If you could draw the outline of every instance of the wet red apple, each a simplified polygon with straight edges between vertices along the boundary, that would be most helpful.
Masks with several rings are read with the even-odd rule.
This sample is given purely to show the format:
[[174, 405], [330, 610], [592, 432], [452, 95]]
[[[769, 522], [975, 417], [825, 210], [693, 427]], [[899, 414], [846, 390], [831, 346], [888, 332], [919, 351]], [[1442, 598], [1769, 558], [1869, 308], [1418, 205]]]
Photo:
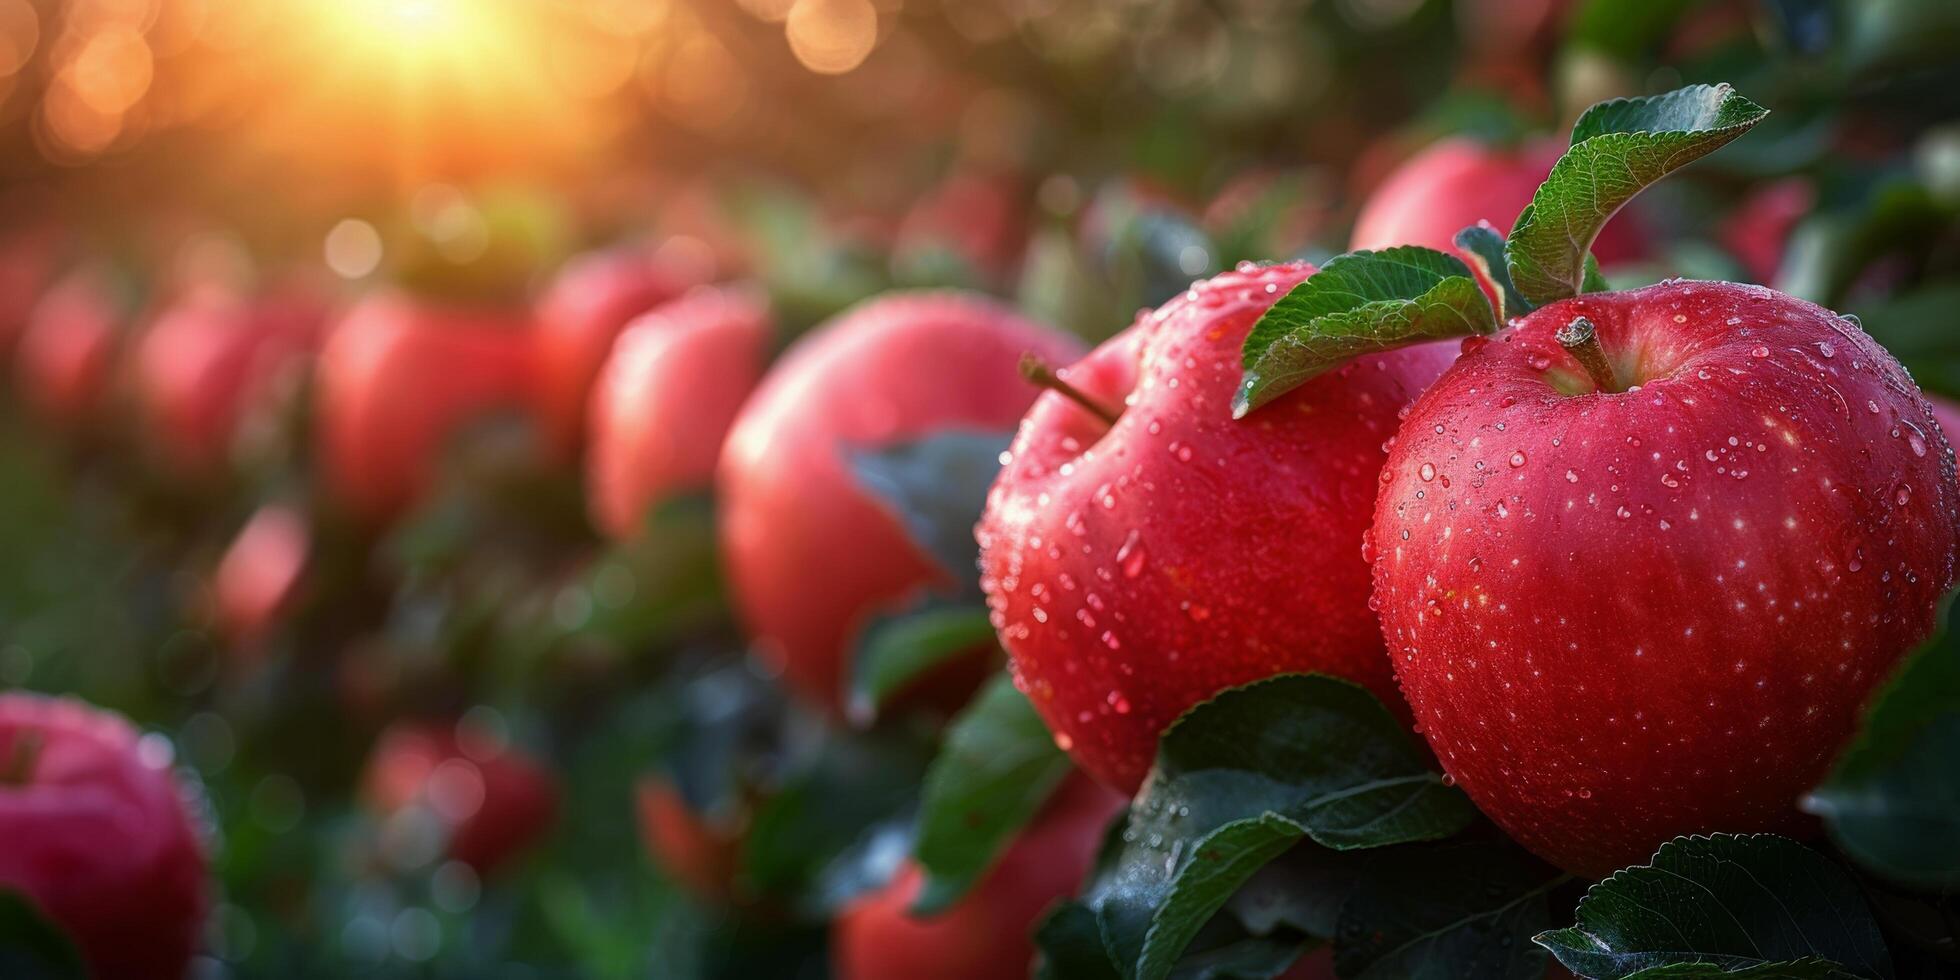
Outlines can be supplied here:
[[453, 726], [400, 723], [383, 733], [373, 749], [363, 783], [366, 801], [385, 817], [412, 807], [425, 807], [447, 833], [447, 855], [485, 874], [496, 870], [539, 841], [555, 822], [558, 808], [558, 790], [554, 779], [540, 763], [493, 738]]

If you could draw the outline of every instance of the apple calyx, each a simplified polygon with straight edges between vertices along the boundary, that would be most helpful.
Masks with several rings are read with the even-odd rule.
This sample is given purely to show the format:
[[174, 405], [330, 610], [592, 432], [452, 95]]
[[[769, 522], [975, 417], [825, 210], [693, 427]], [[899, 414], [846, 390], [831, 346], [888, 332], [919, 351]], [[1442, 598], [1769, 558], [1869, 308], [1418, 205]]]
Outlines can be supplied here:
[[29, 728], [18, 732], [3, 763], [0, 763], [0, 786], [23, 787], [30, 784], [44, 741], [41, 730]]
[[1596, 328], [1591, 320], [1582, 315], [1575, 317], [1555, 334], [1555, 340], [1583, 366], [1599, 392], [1617, 393], [1625, 390], [1598, 340]]
[[1112, 411], [1060, 377], [1042, 357], [1032, 352], [1023, 353], [1019, 363], [1019, 372], [1025, 379], [1039, 387], [1058, 393], [1112, 427], [1116, 424], [1121, 413]]

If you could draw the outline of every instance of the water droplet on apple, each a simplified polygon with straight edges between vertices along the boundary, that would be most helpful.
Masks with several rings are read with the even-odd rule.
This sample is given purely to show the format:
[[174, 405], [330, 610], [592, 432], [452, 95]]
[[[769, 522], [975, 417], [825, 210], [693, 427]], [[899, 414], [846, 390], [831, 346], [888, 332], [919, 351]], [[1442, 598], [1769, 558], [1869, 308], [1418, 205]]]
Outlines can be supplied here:
[[1073, 740], [1068, 734], [1059, 732], [1055, 734], [1053, 740], [1058, 750], [1065, 752], [1072, 750], [1074, 744]]
[[1574, 469], [1568, 469], [1565, 474], [1565, 478], [1567, 482], [1576, 484], [1579, 480], [1579, 476]]
[[1436, 469], [1432, 463], [1424, 462], [1418, 469], [1418, 477], [1425, 482], [1433, 481], [1436, 475]]
[[1749, 352], [1751, 357], [1760, 359], [1768, 357], [1770, 352], [1766, 346], [1758, 345]]
[[1509, 457], [1509, 465], [1513, 468], [1522, 467], [1528, 461], [1525, 453], [1521, 451], [1516, 451]]
[[1551, 359], [1543, 353], [1534, 352], [1527, 357], [1526, 364], [1532, 371], [1544, 371], [1550, 367]]
[[1899, 506], [1903, 507], [1909, 503], [1911, 495], [1911, 487], [1907, 484], [1902, 483], [1895, 489], [1894, 496], [1895, 503]]
[[1116, 553], [1116, 559], [1121, 567], [1125, 577], [1133, 579], [1138, 577], [1145, 568], [1146, 556], [1140, 541], [1140, 530], [1131, 529]]

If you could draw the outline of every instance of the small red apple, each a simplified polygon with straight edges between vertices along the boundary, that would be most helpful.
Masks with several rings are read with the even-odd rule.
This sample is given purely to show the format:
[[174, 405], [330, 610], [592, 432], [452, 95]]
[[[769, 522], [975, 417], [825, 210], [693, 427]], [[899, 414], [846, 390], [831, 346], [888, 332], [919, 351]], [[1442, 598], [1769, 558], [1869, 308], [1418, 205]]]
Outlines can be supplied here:
[[250, 411], [268, 402], [317, 345], [325, 310], [318, 298], [298, 293], [277, 294], [253, 299], [201, 290], [190, 295], [159, 314], [137, 340], [133, 358], [135, 398], [149, 446], [173, 471], [186, 476], [208, 475], [221, 467]]
[[21, 399], [37, 416], [63, 429], [80, 429], [97, 420], [108, 397], [116, 355], [130, 316], [106, 270], [89, 264], [60, 278], [35, 304], [26, 321], [15, 352], [15, 371]]
[[171, 771], [167, 744], [144, 742], [123, 718], [76, 701], [20, 692], [0, 693], [0, 853], [0, 888], [20, 892], [74, 941], [93, 976], [113, 980], [183, 977], [200, 943], [207, 898], [205, 861], [194, 823]]
[[1748, 196], [1722, 223], [1718, 231], [1719, 238], [1755, 282], [1772, 285], [1780, 268], [1789, 239], [1796, 226], [1813, 208], [1816, 194], [1809, 181], [1801, 178], [1790, 178], [1769, 184]]
[[568, 456], [576, 451], [584, 439], [588, 395], [618, 335], [632, 319], [679, 296], [691, 286], [707, 281], [713, 275], [712, 262], [693, 251], [624, 247], [575, 257], [558, 273], [537, 306], [535, 333], [539, 407], [551, 445]]
[[718, 471], [720, 536], [733, 599], [765, 663], [783, 672], [793, 688], [818, 704], [838, 706], [847, 648], [869, 617], [892, 608], [926, 587], [945, 583], [946, 575], [911, 539], [897, 517], [853, 474], [847, 454], [882, 448], [952, 430], [1007, 432], [1037, 394], [1016, 373], [1023, 352], [1065, 358], [1079, 349], [1071, 338], [1031, 323], [990, 299], [955, 293], [899, 293], [862, 303], [800, 341], [767, 376], [730, 431]]
[[766, 298], [749, 289], [703, 287], [634, 321], [618, 339], [595, 387], [589, 408], [587, 472], [588, 505], [595, 524], [617, 539], [635, 536], [652, 506], [678, 492], [710, 487], [725, 436], [764, 368], [771, 329]]
[[[1456, 233], [1483, 220], [1503, 232], [1509, 229], [1567, 147], [1559, 140], [1541, 140], [1511, 151], [1461, 137], [1439, 140], [1402, 164], [1383, 181], [1359, 210], [1349, 248], [1374, 250], [1400, 245], [1417, 245], [1453, 252]], [[1646, 256], [1649, 238], [1632, 215], [1623, 212], [1601, 232], [1591, 251], [1605, 267]]]
[[63, 237], [50, 223], [30, 221], [0, 238], [0, 362], [11, 355], [38, 297], [54, 277], [63, 248]]
[[641, 780], [636, 789], [636, 804], [642, 841], [651, 856], [668, 875], [702, 899], [718, 903], [726, 902], [732, 894], [740, 857], [743, 828], [724, 826], [692, 807], [669, 780], [651, 775]]
[[384, 817], [411, 807], [426, 807], [449, 833], [447, 855], [487, 875], [539, 841], [557, 819], [558, 790], [554, 779], [540, 764], [497, 739], [458, 727], [399, 723], [383, 733], [373, 749], [363, 783], [366, 800]]
[[531, 376], [528, 325], [522, 314], [498, 310], [442, 306], [393, 292], [365, 297], [339, 320], [324, 343], [316, 381], [316, 419], [324, 479], [335, 497], [358, 518], [385, 521], [416, 501], [434, 482], [443, 445], [464, 427], [502, 409], [523, 410]]
[[1008, 174], [975, 171], [954, 173], [924, 196], [908, 211], [897, 229], [893, 249], [896, 263], [927, 261], [931, 252], [945, 252], [968, 264], [982, 281], [998, 283], [1012, 280], [1028, 238], [1026, 193], [1020, 181]]
[[[1865, 697], [1933, 627], [1934, 605], [1952, 582], [1960, 501], [1952, 453], [1929, 408], [1899, 364], [1851, 321], [1770, 289], [1725, 283], [1681, 282], [1557, 301], [1467, 352], [1413, 407], [1390, 454], [1371, 532], [1376, 600], [1401, 687], [1445, 769], [1492, 819], [1544, 859], [1595, 878], [1643, 860], [1676, 834], [1805, 830], [1795, 801], [1823, 775], [1852, 732]], [[1556, 338], [1579, 317], [1595, 325], [1604, 368], [1589, 372]]]
[[832, 926], [832, 969], [841, 980], [910, 980], [927, 977], [943, 980], [987, 980], [1028, 975], [1035, 955], [1030, 933], [1051, 904], [1076, 892], [1087, 875], [1107, 823], [1128, 801], [1086, 779], [1072, 777], [971, 892], [942, 914], [918, 919], [908, 913], [923, 884], [923, 873], [909, 862], [886, 887], [854, 901], [841, 912]]
[[1113, 424], [1057, 393], [1044, 394], [1025, 419], [978, 528], [984, 588], [1019, 684], [1079, 765], [1115, 789], [1135, 791], [1153, 760], [1160, 732], [1188, 708], [1226, 688], [1287, 671], [1323, 671], [1364, 683], [1391, 705], [1397, 701], [1377, 622], [1367, 605], [1368, 571], [1357, 558], [1385, 451], [1401, 410], [1448, 364], [1456, 345], [1428, 345], [1369, 358], [1322, 377], [1242, 422], [1232, 419], [1232, 399], [1240, 378], [1242, 345], [1253, 324], [1274, 301], [1316, 270], [1308, 263], [1248, 265], [1196, 285], [1061, 373], [1065, 381], [1116, 418]]
[[260, 642], [295, 600], [312, 551], [311, 533], [306, 516], [293, 507], [271, 503], [256, 511], [226, 550], [212, 580], [215, 619], [221, 630], [238, 644], [250, 647]]

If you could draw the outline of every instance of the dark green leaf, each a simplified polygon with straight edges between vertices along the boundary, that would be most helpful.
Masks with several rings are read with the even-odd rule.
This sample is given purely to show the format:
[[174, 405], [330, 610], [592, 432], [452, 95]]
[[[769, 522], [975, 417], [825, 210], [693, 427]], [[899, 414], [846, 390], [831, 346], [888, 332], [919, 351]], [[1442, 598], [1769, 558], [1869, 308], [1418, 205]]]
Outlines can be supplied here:
[[876, 620], [864, 629], [853, 663], [847, 702], [853, 720], [869, 723], [889, 700], [945, 663], [993, 645], [996, 639], [984, 605], [974, 600], [948, 600], [930, 596], [911, 609]]
[[1070, 770], [1070, 763], [1038, 715], [1005, 674], [997, 675], [948, 729], [945, 744], [926, 775], [915, 856], [925, 873], [925, 884], [913, 909], [919, 915], [946, 909], [983, 876], [1006, 846], [1037, 812]]
[[1481, 221], [1476, 225], [1465, 228], [1455, 236], [1454, 243], [1477, 273], [1491, 282], [1496, 287], [1500, 304], [1495, 311], [1500, 324], [1529, 313], [1533, 308], [1516, 289], [1511, 280], [1504, 256], [1505, 240], [1503, 235], [1487, 222]]
[[1559, 160], [1514, 225], [1508, 240], [1507, 263], [1520, 294], [1540, 305], [1579, 294], [1586, 287], [1589, 250], [1600, 229], [1625, 204], [1647, 186], [1742, 135], [1768, 113], [1725, 85], [1692, 85], [1660, 96], [1606, 101], [1590, 108], [1574, 126], [1571, 149]]
[[1854, 860], [1889, 880], [1930, 891], [1960, 887], [1960, 766], [1954, 763], [1960, 756], [1960, 643], [1949, 628], [1916, 653], [1868, 709], [1862, 731], [1839, 760], [1831, 776], [1805, 800], [1804, 808], [1824, 818], [1834, 838]]
[[42, 914], [36, 906], [19, 893], [9, 889], [0, 888], [0, 976], [25, 980], [82, 980], [87, 974], [77, 949], [65, 934]]
[[1169, 976], [1182, 947], [1260, 866], [1304, 836], [1333, 849], [1365, 848], [1449, 836], [1473, 821], [1476, 812], [1459, 792], [1448, 787], [1401, 723], [1361, 687], [1329, 677], [1286, 675], [1225, 692], [1189, 711], [1162, 736], [1155, 768], [1089, 892], [1088, 903], [1097, 912], [1112, 956], [1139, 977]]
[[1011, 433], [950, 430], [920, 440], [871, 451], [852, 451], [848, 461], [858, 479], [896, 515], [923, 553], [932, 557], [960, 586], [961, 594], [977, 594], [977, 548], [972, 531], [983, 509], [987, 492], [1000, 468], [1000, 456], [1011, 440]]
[[1732, 971], [1792, 961], [1826, 959], [1850, 976], [1888, 978], [1893, 975], [1889, 953], [1856, 883], [1838, 866], [1802, 844], [1774, 835], [1718, 836], [1677, 838], [1661, 847], [1650, 864], [1626, 869], [1593, 886], [1577, 908], [1575, 927], [1545, 933], [1535, 938], [1572, 971], [1602, 980], [1623, 980], [1644, 970], [1690, 963], [1707, 964]]
[[1507, 841], [1473, 841], [1384, 852], [1374, 858], [1341, 911], [1335, 959], [1340, 976], [1369, 980], [1537, 980], [1545, 974], [1545, 954], [1531, 943], [1531, 937], [1551, 924], [1547, 894], [1567, 879]]
[[1095, 911], [1080, 902], [1069, 901], [1057, 905], [1037, 926], [1034, 937], [1041, 957], [1037, 975], [1042, 980], [1120, 980], [1121, 976], [1105, 951]]
[[1624, 980], [1829, 980], [1846, 976], [1840, 968], [1827, 960], [1808, 959], [1804, 960], [1760, 964], [1735, 970], [1725, 970], [1718, 965], [1707, 963], [1684, 963], [1642, 970]]
[[1255, 324], [1243, 348], [1244, 379], [1232, 405], [1237, 418], [1352, 358], [1437, 339], [1494, 333], [1499, 324], [1468, 266], [1454, 256], [1417, 246], [1401, 246], [1376, 252], [1362, 251], [1339, 255], [1275, 303]]

